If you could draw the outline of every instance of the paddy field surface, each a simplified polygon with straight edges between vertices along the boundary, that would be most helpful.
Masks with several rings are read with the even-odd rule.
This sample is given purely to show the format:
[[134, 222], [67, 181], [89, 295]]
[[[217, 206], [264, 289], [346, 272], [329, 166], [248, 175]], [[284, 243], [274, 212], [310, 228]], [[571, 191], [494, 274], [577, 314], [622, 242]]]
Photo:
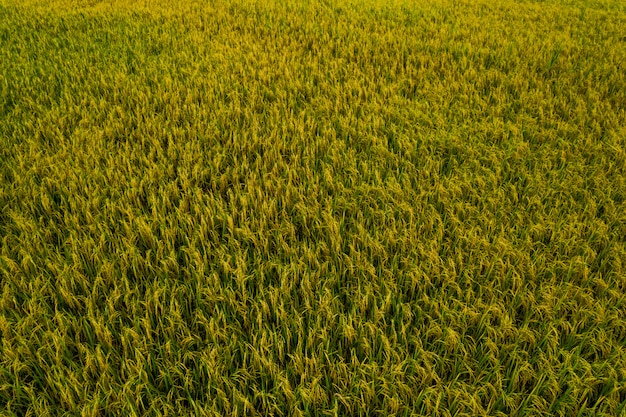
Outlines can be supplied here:
[[84, 1], [0, 0], [0, 416], [626, 416], [626, 4], [622, 1], [402, 0]]

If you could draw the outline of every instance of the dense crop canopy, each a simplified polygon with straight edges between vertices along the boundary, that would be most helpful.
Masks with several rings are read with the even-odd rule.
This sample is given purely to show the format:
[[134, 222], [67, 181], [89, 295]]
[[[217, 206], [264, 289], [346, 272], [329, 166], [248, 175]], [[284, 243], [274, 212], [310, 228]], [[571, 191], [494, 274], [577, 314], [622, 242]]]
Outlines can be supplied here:
[[312, 415], [451, 416], [623, 415], [626, 411], [626, 11], [623, 1], [402, 0], [334, 1], [33, 1], [0, 0], [0, 414], [9, 416], [80, 415]]

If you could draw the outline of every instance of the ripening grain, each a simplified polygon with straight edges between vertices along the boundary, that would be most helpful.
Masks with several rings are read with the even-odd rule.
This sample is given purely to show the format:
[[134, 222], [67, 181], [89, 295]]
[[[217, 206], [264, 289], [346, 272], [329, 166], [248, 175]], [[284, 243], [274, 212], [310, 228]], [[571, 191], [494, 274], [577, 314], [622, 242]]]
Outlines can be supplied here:
[[8, 416], [76, 415], [443, 416], [617, 416], [626, 414], [626, 7], [620, 1], [404, 0], [136, 1], [0, 0], [0, 414]]

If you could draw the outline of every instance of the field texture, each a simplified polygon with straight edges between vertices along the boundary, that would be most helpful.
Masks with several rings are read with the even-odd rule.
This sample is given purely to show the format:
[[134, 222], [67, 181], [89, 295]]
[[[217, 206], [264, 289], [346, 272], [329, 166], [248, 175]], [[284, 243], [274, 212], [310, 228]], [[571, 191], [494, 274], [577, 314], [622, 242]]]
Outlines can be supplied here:
[[626, 410], [626, 5], [623, 1], [271, 0], [247, 1], [0, 1], [0, 416], [134, 416], [141, 415], [272, 416], [625, 416]]

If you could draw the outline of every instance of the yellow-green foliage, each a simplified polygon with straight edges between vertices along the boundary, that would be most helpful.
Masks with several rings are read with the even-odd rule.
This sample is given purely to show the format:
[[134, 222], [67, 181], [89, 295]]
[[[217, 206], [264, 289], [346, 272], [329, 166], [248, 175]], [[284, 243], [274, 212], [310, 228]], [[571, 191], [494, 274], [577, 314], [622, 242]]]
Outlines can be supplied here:
[[85, 415], [235, 415], [616, 416], [626, 414], [626, 9], [622, 1], [400, 0], [338, 1], [32, 1], [0, 0], [0, 414], [10, 416]]

